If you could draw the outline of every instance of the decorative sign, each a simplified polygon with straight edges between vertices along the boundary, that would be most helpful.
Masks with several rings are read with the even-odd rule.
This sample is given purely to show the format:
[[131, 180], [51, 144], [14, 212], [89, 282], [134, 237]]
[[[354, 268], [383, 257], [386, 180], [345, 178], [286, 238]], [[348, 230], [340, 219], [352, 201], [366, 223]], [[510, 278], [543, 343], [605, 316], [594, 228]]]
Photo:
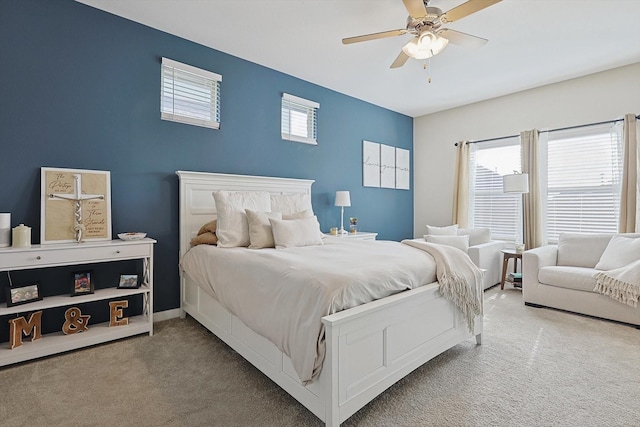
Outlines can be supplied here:
[[110, 310], [110, 320], [109, 327], [115, 326], [128, 325], [129, 319], [124, 317], [122, 309], [128, 307], [128, 300], [123, 300], [121, 301], [115, 301], [109, 302]]
[[380, 170], [380, 186], [384, 188], [395, 188], [395, 148], [387, 145], [381, 144], [380, 149], [381, 154], [380, 157], [381, 161]]
[[65, 311], [65, 321], [62, 328], [62, 332], [67, 335], [85, 331], [89, 330], [88, 329], [88, 321], [91, 316], [89, 315], [82, 315], [80, 309], [76, 307], [71, 307]]
[[41, 338], [41, 319], [43, 311], [41, 310], [31, 314], [28, 321], [23, 317], [20, 317], [8, 320], [10, 327], [9, 349], [13, 349], [22, 345], [22, 335], [27, 336], [31, 335], [31, 342]]
[[363, 140], [363, 186], [368, 187], [380, 187], [380, 144]]
[[395, 152], [396, 156], [396, 162], [395, 160], [396, 168], [395, 170], [396, 174], [395, 184], [397, 189], [410, 190], [410, 152], [411, 151], [399, 148], [396, 148]]
[[402, 189], [406, 190], [410, 189], [410, 150], [403, 149], [383, 144], [376, 143], [368, 141], [363, 141], [363, 186], [368, 187], [376, 187]]
[[111, 240], [111, 216], [110, 171], [83, 170], [77, 169], [58, 169], [42, 167], [41, 172], [41, 244], [90, 240]]

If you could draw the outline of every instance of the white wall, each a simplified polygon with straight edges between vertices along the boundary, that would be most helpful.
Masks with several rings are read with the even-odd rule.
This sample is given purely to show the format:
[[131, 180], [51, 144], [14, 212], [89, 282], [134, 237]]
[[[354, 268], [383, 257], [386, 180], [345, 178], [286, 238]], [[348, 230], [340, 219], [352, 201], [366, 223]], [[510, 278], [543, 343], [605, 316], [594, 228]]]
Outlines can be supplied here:
[[455, 157], [454, 143], [461, 140], [479, 140], [518, 134], [522, 131], [535, 128], [540, 130], [551, 129], [617, 119], [628, 113], [640, 114], [640, 62], [631, 65], [468, 105], [420, 117], [414, 120], [414, 234], [417, 238], [425, 233], [425, 224], [442, 226], [451, 224]]

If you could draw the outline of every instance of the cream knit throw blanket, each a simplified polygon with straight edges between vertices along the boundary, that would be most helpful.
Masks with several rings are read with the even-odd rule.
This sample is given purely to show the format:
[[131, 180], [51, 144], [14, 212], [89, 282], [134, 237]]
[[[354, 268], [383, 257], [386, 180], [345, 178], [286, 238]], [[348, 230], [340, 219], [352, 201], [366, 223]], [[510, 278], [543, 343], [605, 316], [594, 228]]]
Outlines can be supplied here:
[[457, 248], [444, 245], [428, 243], [419, 239], [413, 240], [402, 240], [403, 243], [429, 253], [434, 259], [436, 263], [436, 276], [440, 286], [440, 293], [447, 299], [453, 302], [462, 311], [465, 316], [468, 328], [473, 334], [476, 315], [482, 314], [482, 293], [477, 290], [482, 282], [482, 273], [474, 264], [466, 253]]
[[636, 308], [640, 299], [640, 259], [626, 266], [616, 269], [596, 273], [594, 277], [597, 283], [594, 291], [610, 296], [613, 299]]

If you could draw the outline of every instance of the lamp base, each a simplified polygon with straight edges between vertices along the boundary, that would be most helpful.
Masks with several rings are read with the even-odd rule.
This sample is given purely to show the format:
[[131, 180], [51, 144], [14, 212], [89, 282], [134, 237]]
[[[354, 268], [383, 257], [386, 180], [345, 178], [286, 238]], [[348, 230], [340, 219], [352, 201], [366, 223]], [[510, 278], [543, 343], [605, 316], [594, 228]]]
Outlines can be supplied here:
[[338, 234], [341, 235], [347, 235], [348, 233], [349, 232], [345, 230], [345, 229], [341, 227], [339, 231], [338, 229]]

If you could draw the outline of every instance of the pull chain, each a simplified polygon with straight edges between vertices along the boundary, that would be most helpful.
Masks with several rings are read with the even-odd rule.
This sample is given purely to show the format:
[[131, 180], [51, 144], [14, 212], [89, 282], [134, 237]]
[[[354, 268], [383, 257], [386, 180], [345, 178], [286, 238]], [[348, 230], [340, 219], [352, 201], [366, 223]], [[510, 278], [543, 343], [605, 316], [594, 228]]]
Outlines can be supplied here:
[[430, 84], [432, 80], [430, 70], [431, 72], [430, 57], [428, 60], [428, 65], [426, 59], [423, 65], [423, 69], [427, 71], [428, 83]]

